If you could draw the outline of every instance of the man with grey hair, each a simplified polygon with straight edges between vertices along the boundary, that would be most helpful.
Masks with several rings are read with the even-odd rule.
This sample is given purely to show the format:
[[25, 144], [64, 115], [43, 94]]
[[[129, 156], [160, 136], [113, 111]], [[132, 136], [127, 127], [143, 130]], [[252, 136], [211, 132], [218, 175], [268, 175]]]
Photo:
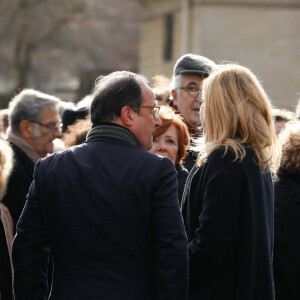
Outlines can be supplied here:
[[11, 100], [9, 104], [9, 126], [7, 136], [14, 153], [14, 165], [12, 173], [8, 182], [7, 191], [2, 201], [6, 205], [10, 212], [15, 226], [20, 216], [26, 201], [26, 196], [33, 177], [34, 166], [38, 159], [44, 157], [49, 153], [53, 153], [53, 140], [61, 136], [61, 132], [59, 128], [60, 123], [57, 106], [60, 101], [58, 98], [31, 89], [27, 89], [22, 91]]
[[122, 300], [136, 299], [147, 300], [158, 300], [163, 299], [182, 300], [186, 298], [188, 278], [187, 251], [187, 242], [177, 197], [177, 175], [174, 165], [169, 158], [159, 156], [148, 151], [153, 145], [153, 133], [161, 124], [154, 94], [144, 77], [131, 72], [119, 71], [100, 78], [96, 82], [90, 110], [92, 128], [88, 133], [86, 142], [49, 156], [37, 162], [34, 173], [34, 180], [29, 190], [26, 204], [18, 224], [12, 252], [14, 271], [14, 283], [15, 299], [46, 299], [47, 289], [47, 262], [51, 252], [53, 259], [53, 282], [50, 299], [70, 299], [74, 300], [89, 299]]
[[[203, 56], [192, 54], [185, 54], [178, 59], [174, 67], [172, 81], [172, 91], [171, 91], [173, 100], [171, 101], [170, 105], [175, 109], [183, 116], [184, 120], [188, 127], [191, 137], [197, 137], [201, 134], [201, 130], [199, 129], [200, 123], [200, 117], [199, 112], [202, 101], [202, 95], [201, 88], [203, 80], [207, 78], [216, 65], [213, 61]], [[192, 168], [197, 157], [193, 155], [190, 151], [185, 161], [184, 165], [189, 171]]]

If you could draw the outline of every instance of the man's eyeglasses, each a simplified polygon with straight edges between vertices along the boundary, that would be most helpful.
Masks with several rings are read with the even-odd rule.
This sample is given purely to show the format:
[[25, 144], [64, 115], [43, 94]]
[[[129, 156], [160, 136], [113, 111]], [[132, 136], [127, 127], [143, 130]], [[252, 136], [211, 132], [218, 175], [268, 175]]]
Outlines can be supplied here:
[[154, 118], [157, 119], [159, 116], [160, 107], [158, 106], [148, 106], [140, 105], [140, 107], [149, 108], [151, 109], [151, 112]]
[[[150, 106], [140, 105], [139, 107], [147, 108], [151, 109], [151, 113], [156, 120], [159, 116], [160, 107], [158, 106]], [[136, 107], [138, 107], [137, 105]]]
[[51, 122], [48, 124], [44, 124], [40, 122], [32, 120], [28, 120], [29, 122], [39, 124], [39, 125], [47, 128], [53, 131], [60, 130], [62, 129], [62, 125], [61, 127], [62, 124], [53, 122]]
[[200, 93], [201, 91], [202, 93], [202, 89], [197, 88], [199, 87], [193, 86], [187, 86], [185, 87], [181, 87], [178, 89], [182, 89], [186, 90], [189, 95], [194, 98], [197, 98]]

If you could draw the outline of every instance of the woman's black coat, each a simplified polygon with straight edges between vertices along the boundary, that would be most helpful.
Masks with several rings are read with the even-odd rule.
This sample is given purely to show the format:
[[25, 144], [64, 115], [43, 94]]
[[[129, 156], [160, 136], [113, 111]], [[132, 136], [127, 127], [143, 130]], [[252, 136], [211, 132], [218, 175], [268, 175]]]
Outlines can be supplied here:
[[186, 230], [189, 242], [190, 272], [190, 299], [209, 299], [232, 300], [236, 299], [245, 300], [261, 299], [263, 300], [274, 299], [272, 259], [273, 233], [273, 184], [270, 172], [262, 172], [254, 160], [254, 152], [248, 149], [244, 160], [233, 162], [234, 158], [233, 153], [229, 150], [224, 157], [224, 148], [213, 151], [207, 160], [193, 175], [189, 194], [184, 209]]

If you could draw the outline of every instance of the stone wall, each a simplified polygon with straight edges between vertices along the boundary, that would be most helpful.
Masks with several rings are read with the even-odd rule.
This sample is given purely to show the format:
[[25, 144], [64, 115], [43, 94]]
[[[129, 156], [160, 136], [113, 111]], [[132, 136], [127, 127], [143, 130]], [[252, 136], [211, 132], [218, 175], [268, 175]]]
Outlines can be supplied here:
[[[300, 6], [299, 1], [260, 1], [256, 0], [248, 1], [207, 1], [195, 0], [191, 6], [189, 21], [190, 25], [189, 36], [189, 52], [200, 54], [209, 57], [217, 62], [226, 61], [234, 61], [249, 68], [259, 77], [275, 106], [294, 110], [300, 91]], [[140, 39], [140, 67], [139, 71], [150, 79], [155, 74], [163, 74], [171, 76], [174, 63], [180, 55], [181, 29], [180, 1], [161, 0], [151, 2], [144, 6], [144, 11]], [[174, 15], [175, 24], [174, 33], [174, 41], [173, 58], [168, 63], [163, 60], [164, 18], [166, 14], [172, 12]]]

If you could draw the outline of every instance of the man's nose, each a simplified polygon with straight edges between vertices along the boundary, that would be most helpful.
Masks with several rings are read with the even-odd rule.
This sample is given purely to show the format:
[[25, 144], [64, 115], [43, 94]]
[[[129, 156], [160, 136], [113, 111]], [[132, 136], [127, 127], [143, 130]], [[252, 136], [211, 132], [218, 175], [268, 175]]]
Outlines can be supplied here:
[[159, 117], [155, 119], [155, 127], [157, 128], [161, 126], [162, 125], [162, 121], [161, 121], [160, 117]]
[[196, 101], [202, 103], [202, 91], [199, 91], [198, 95], [197, 93]]
[[59, 138], [62, 137], [62, 132], [60, 128], [57, 128], [53, 133], [53, 134], [55, 138]]

